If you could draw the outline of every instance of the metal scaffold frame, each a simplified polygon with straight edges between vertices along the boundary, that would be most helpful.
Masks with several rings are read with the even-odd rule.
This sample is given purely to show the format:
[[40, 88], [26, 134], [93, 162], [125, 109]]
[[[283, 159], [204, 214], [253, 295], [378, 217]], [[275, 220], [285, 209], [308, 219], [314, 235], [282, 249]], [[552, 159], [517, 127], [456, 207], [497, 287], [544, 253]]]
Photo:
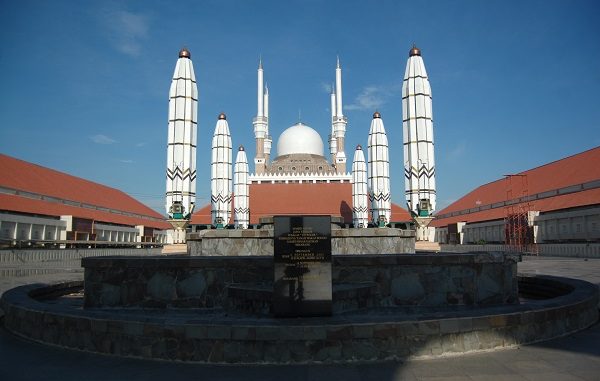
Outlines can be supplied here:
[[531, 206], [528, 188], [528, 180], [526, 174], [516, 174], [512, 175], [505, 175], [505, 180], [507, 181], [504, 225], [505, 227], [505, 251], [522, 253], [528, 255], [538, 255], [537, 246], [534, 241], [533, 224], [530, 220], [531, 212]]

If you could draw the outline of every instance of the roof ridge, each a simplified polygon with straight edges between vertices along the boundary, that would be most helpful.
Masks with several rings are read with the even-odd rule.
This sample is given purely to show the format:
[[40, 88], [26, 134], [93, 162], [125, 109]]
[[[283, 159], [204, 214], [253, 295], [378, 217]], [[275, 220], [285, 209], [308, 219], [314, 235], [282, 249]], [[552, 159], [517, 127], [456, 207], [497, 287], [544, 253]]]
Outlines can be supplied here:
[[552, 165], [562, 161], [574, 158], [578, 156], [581, 156], [595, 150], [600, 150], [600, 146], [596, 146], [587, 150], [577, 153], [569, 155], [559, 159], [554, 160], [549, 162], [517, 173], [519, 175], [534, 171], [538, 169]]
[[126, 195], [128, 194], [117, 188], [112, 187], [90, 180], [67, 173], [60, 170], [44, 166], [40, 164], [35, 163], [4, 154], [0, 153], [0, 156], [4, 156], [10, 159], [18, 161], [24, 164], [24, 165], [35, 166], [41, 169], [47, 171], [51, 171], [63, 175], [82, 181], [113, 190], [117, 191]]

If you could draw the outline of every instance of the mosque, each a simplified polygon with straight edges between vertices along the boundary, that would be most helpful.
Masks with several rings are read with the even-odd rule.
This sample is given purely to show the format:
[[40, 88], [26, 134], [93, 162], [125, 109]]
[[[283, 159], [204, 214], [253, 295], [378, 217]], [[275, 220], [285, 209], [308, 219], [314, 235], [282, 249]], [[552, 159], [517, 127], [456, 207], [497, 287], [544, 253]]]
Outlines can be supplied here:
[[[331, 124], [327, 154], [322, 138], [316, 130], [300, 122], [286, 129], [276, 142], [276, 154], [272, 155], [273, 140], [269, 132], [269, 90], [264, 84], [264, 71], [261, 59], [257, 73], [257, 113], [252, 122], [255, 138], [254, 172], [250, 172], [246, 149], [240, 145], [234, 163], [231, 131], [224, 113], [219, 114], [212, 140], [211, 179], [211, 204], [195, 210], [196, 149], [198, 92], [190, 52], [186, 48], [180, 51], [170, 90], [166, 206], [166, 210], [175, 229], [182, 221], [189, 220], [193, 230], [216, 227], [225, 227], [246, 229], [260, 223], [261, 218], [276, 215], [337, 215], [347, 227], [364, 228], [375, 226], [406, 226], [418, 217], [428, 219], [435, 208], [435, 169], [433, 153], [433, 131], [431, 113], [431, 92], [420, 49], [414, 47], [410, 50], [403, 86], [403, 115], [406, 188], [405, 192], [410, 212], [391, 202], [389, 148], [382, 115], [375, 110], [369, 131], [367, 147], [356, 146], [350, 164], [347, 160], [345, 136], [349, 121], [343, 112], [342, 69], [338, 58], [335, 73], [335, 86], [330, 94]], [[175, 235], [174, 242], [184, 242], [184, 235]]]

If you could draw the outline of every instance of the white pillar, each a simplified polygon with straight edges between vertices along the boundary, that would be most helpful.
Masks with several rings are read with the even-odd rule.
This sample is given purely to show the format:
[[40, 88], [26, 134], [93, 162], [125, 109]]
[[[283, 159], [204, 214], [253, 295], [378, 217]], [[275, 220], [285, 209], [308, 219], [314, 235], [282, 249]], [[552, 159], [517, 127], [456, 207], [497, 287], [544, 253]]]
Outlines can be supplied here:
[[428, 218], [436, 208], [436, 196], [434, 146], [431, 89], [425, 67], [419, 49], [414, 46], [410, 51], [404, 78], [402, 96], [403, 120], [404, 161], [405, 171], [405, 193], [409, 211], [415, 215]]
[[270, 142], [265, 142], [268, 138], [268, 125], [267, 119], [264, 114], [265, 111], [264, 106], [264, 91], [263, 72], [262, 59], [260, 59], [257, 75], [257, 115], [253, 120], [254, 131], [256, 143], [256, 150], [254, 162], [255, 162], [255, 173], [264, 173], [266, 161], [265, 145], [269, 145], [269, 154], [270, 152]]
[[232, 172], [232, 147], [231, 138], [225, 113], [221, 113], [217, 122], [213, 136], [212, 143], [211, 182], [211, 215], [213, 224], [221, 224], [225, 225], [229, 224], [231, 213], [231, 206], [232, 196], [231, 192]]
[[345, 136], [347, 122], [347, 118], [343, 114], [342, 89], [342, 73], [338, 56], [336, 68], [336, 77], [335, 96], [336, 106], [335, 117], [333, 118], [334, 130], [334, 134], [336, 141], [336, 146], [335, 163], [338, 173], [346, 173]]
[[236, 159], [234, 173], [234, 217], [235, 227], [238, 229], [247, 229], [249, 224], [249, 188], [248, 179], [249, 171], [246, 153], [243, 146], [240, 146]]
[[352, 196], [353, 204], [352, 208], [353, 214], [353, 223], [355, 228], [366, 228], [368, 224], [368, 196], [367, 175], [367, 171], [364, 154], [360, 145], [358, 145], [355, 151], [352, 168]]
[[388, 141], [384, 126], [379, 112], [375, 112], [371, 123], [368, 141], [368, 178], [371, 206], [372, 222], [377, 225], [381, 222], [386, 224], [390, 222], [391, 212], [391, 198], [390, 189], [389, 162]]
[[174, 213], [172, 207], [175, 203], [183, 205], [183, 218], [192, 211], [195, 202], [196, 184], [196, 156], [197, 134], [197, 112], [198, 94], [195, 76], [190, 53], [187, 49], [182, 49], [179, 53], [179, 57], [174, 72], [169, 94], [168, 138], [166, 180], [166, 212], [172, 219]]

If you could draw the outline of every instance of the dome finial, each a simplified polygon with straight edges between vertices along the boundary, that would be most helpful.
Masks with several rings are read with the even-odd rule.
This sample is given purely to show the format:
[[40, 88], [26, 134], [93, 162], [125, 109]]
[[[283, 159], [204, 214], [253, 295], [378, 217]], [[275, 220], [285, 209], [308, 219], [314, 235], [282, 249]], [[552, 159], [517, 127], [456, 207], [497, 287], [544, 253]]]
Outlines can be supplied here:
[[244, 146], [242, 145], [239, 146], [239, 151], [245, 151]]
[[179, 58], [186, 58], [191, 59], [191, 54], [189, 50], [184, 46], [179, 52]]
[[226, 114], [223, 112], [221, 112], [218, 117], [219, 120], [226, 120]]
[[356, 147], [356, 150], [362, 150], [362, 147], [359, 143]]
[[409, 57], [416, 56], [421, 56], [421, 51], [413, 42], [413, 46], [410, 50], [409, 53]]
[[373, 119], [380, 118], [381, 118], [381, 114], [377, 111], [375, 111], [375, 113], [373, 115]]

